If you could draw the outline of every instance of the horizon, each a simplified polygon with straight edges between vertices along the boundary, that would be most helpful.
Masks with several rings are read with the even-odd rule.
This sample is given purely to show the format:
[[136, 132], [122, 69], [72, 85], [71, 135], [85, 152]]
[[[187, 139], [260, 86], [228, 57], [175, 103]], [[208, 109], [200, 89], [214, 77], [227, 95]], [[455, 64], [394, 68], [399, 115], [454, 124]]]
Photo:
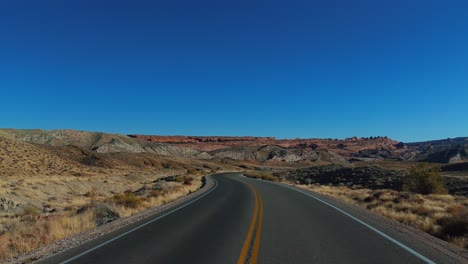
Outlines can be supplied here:
[[99, 133], [120, 135], [129, 136], [135, 135], [144, 136], [172, 137], [240, 137], [238, 138], [246, 137], [269, 138], [273, 138], [276, 140], [297, 140], [295, 139], [304, 140], [344, 140], [355, 137], [358, 139], [369, 138], [387, 138], [398, 142], [409, 143], [414, 143], [435, 141], [442, 140], [451, 140], [461, 138], [468, 138], [468, 136], [461, 136], [442, 138], [428, 139], [417, 141], [404, 141], [384, 135], [364, 136], [351, 136], [342, 138], [320, 137], [307, 137], [299, 138], [301, 137], [291, 138], [284, 138], [272, 136], [242, 135], [190, 135], [180, 134], [182, 135], [174, 134], [155, 134], [127, 133], [107, 131], [88, 130], [84, 130], [69, 128], [41, 129], [43, 128], [8, 128], [0, 128], [0, 130], [33, 130], [52, 131], [63, 130], [83, 132], [92, 133]]
[[74, 3], [56, 1], [0, 3], [0, 73], [2, 96], [0, 126], [21, 129], [33, 127], [48, 130], [66, 127], [76, 130], [124, 134], [205, 136], [210, 135], [272, 137], [285, 139], [304, 138], [339, 138], [383, 136], [402, 142], [419, 142], [467, 136], [468, 118], [465, 107], [468, 96], [468, 20], [464, 12], [468, 7], [468, 2], [454, 1], [449, 5], [433, 1], [402, 1], [380, 2], [362, 0], [357, 2], [323, 1], [264, 2], [258, 1], [223, 3], [213, 1], [157, 3], [146, 1], [127, 3], [119, 1], [82, 1]]

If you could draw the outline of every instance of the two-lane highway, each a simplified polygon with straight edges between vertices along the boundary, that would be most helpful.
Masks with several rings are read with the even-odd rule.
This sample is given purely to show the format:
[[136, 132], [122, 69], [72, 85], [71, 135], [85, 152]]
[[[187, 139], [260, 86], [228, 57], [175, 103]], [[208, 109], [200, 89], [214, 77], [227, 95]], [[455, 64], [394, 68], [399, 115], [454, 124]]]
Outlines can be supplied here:
[[43, 263], [199, 263], [207, 264], [238, 263], [402, 263], [431, 263], [432, 260], [384, 233], [380, 234], [378, 229], [360, 222], [340, 211], [299, 191], [278, 184], [245, 178], [237, 173], [213, 175], [218, 184], [215, 189], [201, 198], [169, 214], [157, 215], [137, 225], [113, 233], [63, 253], [44, 260]]

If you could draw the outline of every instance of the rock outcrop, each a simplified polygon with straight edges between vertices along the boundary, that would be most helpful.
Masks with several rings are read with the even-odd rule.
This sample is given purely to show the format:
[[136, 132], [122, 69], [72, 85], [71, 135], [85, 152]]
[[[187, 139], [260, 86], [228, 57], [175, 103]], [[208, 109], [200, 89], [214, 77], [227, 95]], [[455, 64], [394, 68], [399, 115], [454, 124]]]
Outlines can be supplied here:
[[202, 136], [198, 137], [194, 136], [160, 136], [138, 135], [128, 135], [129, 137], [134, 138], [138, 138], [147, 140], [152, 142], [167, 143], [215, 143], [238, 142], [240, 141], [245, 142], [267, 142], [276, 140], [276, 138], [272, 137], [223, 137], [224, 136], [216, 137]]
[[169, 143], [192, 148], [202, 151], [212, 151], [221, 149], [232, 148], [250, 147], [275, 146], [286, 148], [319, 149], [330, 150], [340, 155], [347, 156], [352, 156], [356, 153], [362, 150], [372, 150], [376, 149], [391, 150], [395, 150], [398, 148], [402, 148], [398, 141], [393, 140], [386, 137], [359, 138], [355, 137], [343, 140], [333, 139], [277, 139], [273, 137], [201, 137], [179, 136], [160, 136], [138, 135], [130, 135], [128, 137], [146, 140], [152, 142], [165, 143]]

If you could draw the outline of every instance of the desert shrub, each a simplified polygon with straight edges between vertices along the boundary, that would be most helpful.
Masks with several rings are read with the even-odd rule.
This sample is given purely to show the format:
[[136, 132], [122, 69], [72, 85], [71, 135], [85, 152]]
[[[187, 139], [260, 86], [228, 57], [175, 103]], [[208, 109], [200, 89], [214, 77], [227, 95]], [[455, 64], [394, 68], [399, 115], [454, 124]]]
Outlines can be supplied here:
[[114, 195], [113, 199], [114, 203], [115, 203], [122, 206], [132, 208], [138, 208], [142, 203], [142, 202], [141, 198], [137, 197], [131, 192], [125, 192], [124, 194], [120, 194]]
[[464, 210], [466, 210], [467, 209], [463, 206], [459, 204], [455, 204], [447, 207], [446, 212], [452, 215], [456, 215], [463, 214]]
[[432, 211], [428, 208], [423, 206], [418, 206], [414, 208], [413, 207], [412, 212], [415, 214], [419, 216], [429, 216], [431, 212]]
[[447, 190], [445, 187], [443, 176], [439, 173], [440, 169], [432, 167], [425, 163], [414, 167], [410, 171], [410, 173], [407, 177], [404, 184], [404, 189], [409, 191], [426, 195], [427, 194], [446, 194]]
[[438, 220], [438, 223], [441, 227], [440, 231], [439, 236], [444, 237], [462, 237], [468, 234], [468, 210], [464, 210], [456, 212], [447, 217], [444, 217]]
[[187, 174], [193, 175], [197, 174], [198, 170], [197, 172], [197, 169], [193, 168], [189, 168], [188, 170], [187, 168]]
[[164, 193], [164, 190], [156, 189], [158, 190], [152, 190], [148, 195], [148, 197], [156, 197], [164, 195], [165, 191]]
[[266, 180], [271, 181], [277, 181], [278, 179], [277, 177], [273, 176], [273, 174], [269, 172], [247, 172], [249, 173], [244, 173], [245, 176], [251, 178]]
[[178, 183], [182, 183], [184, 179], [184, 176], [176, 176], [173, 180], [173, 181]]
[[191, 185], [194, 179], [190, 177], [185, 177], [183, 183], [185, 185]]
[[40, 215], [40, 210], [35, 207], [29, 205], [23, 208], [23, 216], [36, 216]]
[[179, 183], [183, 183], [185, 185], [191, 185], [194, 179], [192, 177], [188, 176], [179, 176], [175, 178], [174, 181]]
[[261, 179], [271, 181], [277, 181], [278, 179], [270, 173], [264, 173], [266, 174], [261, 174]]

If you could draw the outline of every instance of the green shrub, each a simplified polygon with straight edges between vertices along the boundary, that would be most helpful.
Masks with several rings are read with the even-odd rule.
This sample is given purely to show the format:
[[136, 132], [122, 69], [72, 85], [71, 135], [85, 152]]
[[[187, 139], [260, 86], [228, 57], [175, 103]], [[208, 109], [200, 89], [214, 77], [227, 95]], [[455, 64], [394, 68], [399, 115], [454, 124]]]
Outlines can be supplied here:
[[410, 174], [408, 175], [404, 184], [404, 190], [413, 192], [421, 194], [447, 194], [447, 189], [445, 188], [444, 179], [440, 172], [439, 168], [432, 167], [427, 164], [428, 163], [425, 163], [415, 166], [410, 170]]

